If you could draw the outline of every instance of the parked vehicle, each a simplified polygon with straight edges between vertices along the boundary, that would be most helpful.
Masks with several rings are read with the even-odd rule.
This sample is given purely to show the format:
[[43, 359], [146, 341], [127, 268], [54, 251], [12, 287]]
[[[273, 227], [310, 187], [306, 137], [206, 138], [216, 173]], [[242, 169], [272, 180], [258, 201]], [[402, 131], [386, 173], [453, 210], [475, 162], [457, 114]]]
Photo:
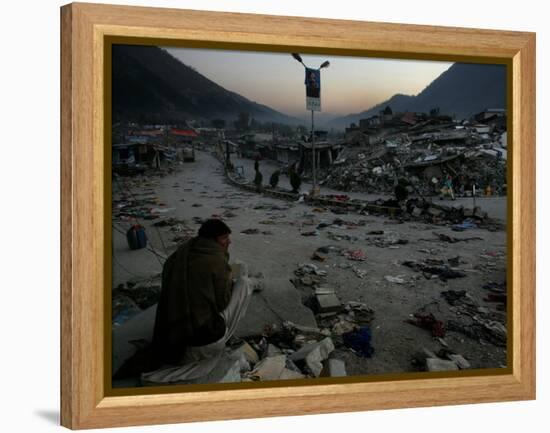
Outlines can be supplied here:
[[185, 147], [183, 150], [183, 161], [186, 162], [194, 162], [195, 160], [195, 152], [194, 148], [190, 147]]

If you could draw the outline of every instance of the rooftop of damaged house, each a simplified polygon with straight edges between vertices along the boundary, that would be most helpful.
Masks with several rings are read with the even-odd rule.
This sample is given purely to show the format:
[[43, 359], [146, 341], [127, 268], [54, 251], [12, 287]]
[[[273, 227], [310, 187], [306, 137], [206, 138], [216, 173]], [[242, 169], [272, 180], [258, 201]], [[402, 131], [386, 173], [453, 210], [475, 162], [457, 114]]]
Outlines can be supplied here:
[[507, 364], [506, 218], [507, 212], [507, 110], [490, 108], [461, 121], [434, 108], [429, 113], [394, 112], [389, 105], [378, 113], [350, 125], [341, 133], [261, 126], [244, 130], [226, 127], [223, 121], [207, 128], [193, 122], [166, 124], [117, 123], [113, 128], [113, 289], [112, 293], [113, 367], [114, 377], [151, 338], [164, 261], [182, 243], [195, 236], [201, 223], [210, 218], [220, 218], [232, 229], [231, 262], [244, 263], [255, 288], [248, 310], [227, 346], [225, 355], [202, 377], [150, 372], [112, 382], [115, 388], [171, 384], [247, 382], [401, 373], [452, 372], [465, 369], [504, 368]]

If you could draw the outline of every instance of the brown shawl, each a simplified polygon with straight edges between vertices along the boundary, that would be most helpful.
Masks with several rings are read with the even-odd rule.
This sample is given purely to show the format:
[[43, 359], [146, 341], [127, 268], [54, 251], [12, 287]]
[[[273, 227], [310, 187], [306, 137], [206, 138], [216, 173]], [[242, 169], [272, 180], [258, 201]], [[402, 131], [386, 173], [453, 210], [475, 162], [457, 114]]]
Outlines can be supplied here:
[[221, 313], [227, 306], [231, 297], [231, 269], [228, 263], [229, 256], [221, 246], [212, 239], [196, 237], [181, 245], [166, 261], [163, 268], [161, 294], [157, 309], [153, 339], [153, 348], [156, 358], [166, 363], [177, 363], [182, 356], [186, 346], [202, 346], [218, 340], [224, 335], [226, 326]]

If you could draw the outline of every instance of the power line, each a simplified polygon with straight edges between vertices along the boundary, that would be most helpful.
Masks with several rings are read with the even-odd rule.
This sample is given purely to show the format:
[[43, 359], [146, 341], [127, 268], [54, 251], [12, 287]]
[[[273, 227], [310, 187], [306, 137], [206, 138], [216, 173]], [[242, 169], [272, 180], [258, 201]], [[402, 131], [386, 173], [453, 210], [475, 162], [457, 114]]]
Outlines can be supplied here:
[[130, 275], [139, 278], [141, 278], [142, 277], [138, 275], [129, 270], [123, 265], [120, 262], [113, 253], [112, 256], [115, 263], [123, 270]]

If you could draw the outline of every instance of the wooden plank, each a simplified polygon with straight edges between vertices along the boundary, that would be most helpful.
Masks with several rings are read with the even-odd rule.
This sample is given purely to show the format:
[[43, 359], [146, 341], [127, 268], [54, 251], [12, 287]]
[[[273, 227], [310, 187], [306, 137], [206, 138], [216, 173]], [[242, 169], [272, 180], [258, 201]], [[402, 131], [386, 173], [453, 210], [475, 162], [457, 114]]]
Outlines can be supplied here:
[[405, 57], [421, 58], [424, 53], [432, 59], [435, 55], [488, 56], [506, 59], [512, 57], [523, 45], [529, 33], [464, 28], [365, 22], [348, 20], [330, 20], [314, 18], [307, 18], [205, 11], [117, 6], [106, 6], [90, 4], [76, 4], [96, 22], [100, 22], [109, 30], [116, 28], [116, 34], [176, 39], [200, 40], [241, 43], [253, 41], [254, 45], [280, 46], [283, 52], [286, 46], [304, 47], [308, 51], [318, 48], [334, 48], [378, 52], [396, 53]]
[[513, 140], [513, 157], [520, 159], [514, 161], [513, 172], [513, 204], [515, 213], [512, 220], [515, 228], [513, 243], [514, 255], [514, 264], [519, 268], [513, 270], [512, 316], [514, 323], [513, 343], [514, 373], [530, 397], [535, 399], [536, 391], [535, 327], [536, 273], [535, 247], [536, 239], [536, 160], [535, 135], [536, 131], [535, 94], [536, 79], [535, 60], [535, 38], [534, 35], [514, 58], [514, 70], [518, 70], [514, 77], [513, 105], [514, 113]]
[[61, 171], [61, 210], [61, 224], [60, 237], [61, 255], [60, 259], [61, 267], [61, 306], [61, 365], [61, 399], [60, 412], [61, 424], [72, 428], [72, 415], [77, 395], [74, 393], [73, 354], [72, 342], [73, 336], [72, 307], [72, 170], [72, 54], [72, 12], [70, 7], [61, 8], [61, 80], [60, 84], [61, 92], [61, 159], [60, 163]]

